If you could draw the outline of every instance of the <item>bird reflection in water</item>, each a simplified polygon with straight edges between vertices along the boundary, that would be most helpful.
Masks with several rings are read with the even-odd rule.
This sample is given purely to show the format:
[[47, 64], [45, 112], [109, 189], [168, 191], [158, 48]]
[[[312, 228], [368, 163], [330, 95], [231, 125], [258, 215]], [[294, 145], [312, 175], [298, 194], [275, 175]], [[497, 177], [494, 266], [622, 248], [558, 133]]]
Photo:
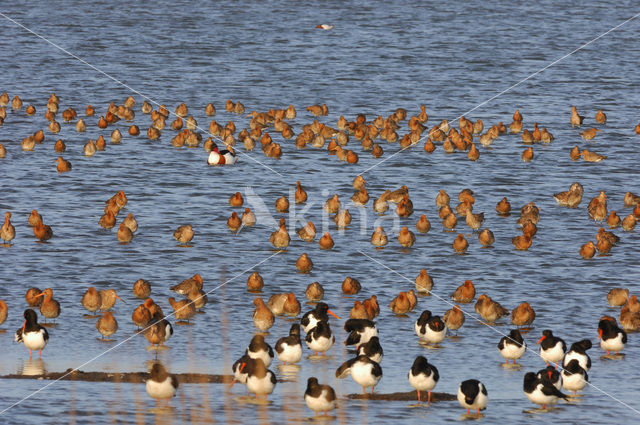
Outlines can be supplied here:
[[25, 362], [19, 367], [18, 374], [25, 376], [39, 376], [45, 374], [45, 364], [42, 359], [38, 358], [39, 359], [31, 359], [25, 360]]

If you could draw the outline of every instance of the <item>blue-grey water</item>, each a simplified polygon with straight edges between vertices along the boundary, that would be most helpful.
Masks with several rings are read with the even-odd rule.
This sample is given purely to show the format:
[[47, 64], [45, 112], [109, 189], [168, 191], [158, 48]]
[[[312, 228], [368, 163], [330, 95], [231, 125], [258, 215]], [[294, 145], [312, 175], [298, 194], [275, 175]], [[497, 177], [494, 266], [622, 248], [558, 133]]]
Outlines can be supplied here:
[[[291, 290], [303, 302], [305, 287], [316, 280], [325, 286], [325, 300], [343, 319], [331, 321], [337, 342], [324, 360], [303, 358], [298, 371], [271, 367], [281, 379], [267, 405], [246, 404], [239, 384], [228, 393], [222, 385], [182, 385], [170, 411], [155, 411], [142, 385], [58, 381], [2, 414], [1, 422], [31, 424], [62, 422], [93, 423], [300, 423], [313, 415], [302, 398], [309, 375], [333, 386], [342, 401], [333, 415], [339, 423], [413, 423], [458, 420], [465, 411], [454, 401], [416, 407], [411, 402], [353, 401], [344, 396], [361, 390], [351, 379], [337, 380], [333, 371], [348, 358], [342, 326], [354, 301], [376, 294], [382, 309], [377, 321], [385, 354], [379, 392], [410, 391], [406, 375], [414, 358], [422, 353], [441, 371], [437, 391], [455, 393], [461, 380], [479, 378], [488, 388], [490, 401], [483, 420], [492, 423], [601, 423], [637, 421], [640, 348], [636, 334], [630, 334], [623, 360], [602, 360], [595, 327], [602, 314], [619, 315], [605, 302], [609, 288], [621, 286], [638, 293], [638, 232], [613, 231], [623, 239], [608, 255], [583, 261], [577, 252], [602, 226], [588, 218], [586, 204], [603, 189], [621, 218], [632, 212], [622, 204], [625, 191], [639, 193], [636, 125], [640, 119], [638, 19], [634, 19], [498, 97], [491, 98], [640, 12], [637, 2], [464, 2], [449, 4], [402, 1], [394, 3], [348, 2], [91, 2], [4, 2], [1, 12], [107, 74], [110, 78], [2, 17], [0, 90], [37, 107], [34, 118], [8, 107], [0, 138], [8, 153], [0, 162], [0, 212], [11, 211], [17, 234], [10, 247], [0, 248], [0, 296], [10, 307], [0, 338], [0, 374], [18, 373], [40, 366], [54, 373], [81, 366], [84, 371], [144, 371], [155, 357], [139, 335], [99, 357], [95, 357], [134, 334], [131, 312], [138, 303], [130, 289], [139, 277], [152, 282], [152, 297], [169, 313], [169, 287], [199, 272], [208, 291], [228, 282], [209, 294], [209, 303], [191, 326], [179, 326], [159, 358], [171, 372], [229, 373], [230, 364], [243, 353], [253, 333], [253, 295], [245, 290], [252, 266], [265, 278], [264, 297]], [[429, 115], [428, 127], [464, 114], [468, 119], [509, 123], [516, 107], [523, 113], [525, 129], [537, 122], [556, 136], [550, 145], [535, 145], [532, 163], [521, 162], [521, 135], [502, 135], [472, 163], [463, 152], [446, 155], [441, 146], [428, 156], [420, 144], [392, 157], [401, 147], [381, 141], [385, 156], [376, 160], [353, 139], [348, 146], [359, 154], [359, 163], [351, 166], [316, 148], [300, 150], [271, 130], [283, 151], [282, 159], [265, 158], [259, 149], [247, 154], [240, 143], [237, 167], [208, 167], [204, 149], [172, 148], [169, 125], [156, 142], [145, 137], [151, 119], [140, 111], [144, 95], [172, 110], [183, 101], [204, 130], [210, 125], [203, 106], [212, 101], [218, 111], [214, 119], [223, 125], [232, 119], [240, 130], [248, 125], [248, 117], [224, 111], [225, 100], [242, 101], [248, 112], [295, 106], [299, 114], [291, 123], [296, 134], [315, 118], [304, 107], [326, 102], [330, 115], [319, 120], [335, 128], [339, 116], [387, 117], [400, 106], [415, 115], [423, 103]], [[434, 293], [445, 299], [466, 279], [510, 309], [527, 300], [537, 312], [520, 370], [505, 370], [495, 344], [511, 327], [507, 317], [490, 329], [468, 316], [456, 339], [446, 339], [439, 350], [419, 346], [412, 324], [424, 308], [441, 315], [451, 306], [436, 296], [420, 298], [415, 312], [396, 318], [387, 306], [398, 291], [409, 290], [420, 268], [426, 268], [435, 280]], [[234, 235], [227, 231], [228, 197], [237, 191], [257, 194], [276, 218], [274, 199], [289, 194], [298, 179], [307, 188], [310, 208], [303, 215], [322, 231], [322, 203], [335, 192], [354, 215], [354, 223], [342, 233], [329, 221], [336, 248], [325, 251], [294, 236], [287, 251], [276, 255], [269, 242], [269, 220]], [[544, 367], [534, 344], [546, 327], [570, 343], [586, 337], [593, 341], [591, 383], [579, 400], [543, 414], [526, 412], [533, 407], [522, 391], [523, 374]], [[369, 242], [377, 216], [370, 210], [375, 196], [407, 184], [416, 213], [398, 222], [411, 228], [424, 212], [434, 227], [409, 250], [402, 249], [393, 236], [385, 249], [375, 250]], [[493, 248], [483, 249], [461, 220], [457, 227], [471, 241], [467, 255], [455, 255], [451, 247], [455, 234], [442, 231], [434, 200], [440, 188], [448, 191], [455, 206], [457, 193], [468, 186], [476, 193], [474, 212], [485, 211], [485, 224], [497, 237]], [[52, 288], [63, 309], [40, 363], [30, 362], [24, 346], [13, 343], [13, 332], [22, 325], [27, 287]], [[128, 304], [116, 303], [115, 314], [120, 326], [113, 344], [99, 342], [94, 320], [84, 318], [80, 298], [90, 285], [115, 288]], [[119, 245], [114, 232], [97, 226], [105, 201], [120, 189], [129, 199], [118, 221], [130, 211], [138, 219], [139, 229], [130, 245]], [[512, 248], [519, 208], [532, 200], [541, 208], [541, 222], [531, 250], [520, 253]], [[131, 137], [123, 121], [102, 131], [95, 125], [111, 101], [122, 103], [131, 94], [137, 100], [135, 121], [144, 135]], [[50, 93], [59, 95], [61, 109], [73, 106], [87, 123], [86, 133], [77, 133], [73, 124], [63, 124], [59, 135], [50, 134], [43, 116]], [[41, 380], [1, 380], [0, 411], [47, 385]], [[102, 134], [107, 138], [114, 127], [124, 131], [123, 143], [84, 158], [81, 146]], [[581, 207], [571, 210], [557, 206], [551, 194], [567, 189], [576, 180], [585, 186]], [[372, 199], [364, 209], [349, 204], [354, 176], [389, 158], [364, 174]], [[49, 243], [36, 243], [26, 217], [35, 207], [55, 232]], [[599, 164], [570, 161], [569, 150], [575, 145], [609, 156]], [[594, 114], [601, 107], [609, 118], [594, 142], [583, 142], [578, 131], [595, 125]], [[57, 174], [53, 145], [61, 137], [73, 171]], [[189, 222], [197, 233], [190, 248], [177, 247], [172, 232]], [[43, 127], [46, 140], [32, 152], [21, 151], [19, 141]], [[356, 277], [364, 288], [357, 296], [344, 296], [339, 287], [346, 276]], [[292, 321], [279, 317], [266, 339], [272, 344], [287, 333]], [[310, 275], [296, 273], [295, 260], [305, 251], [315, 263]], [[494, 207], [506, 195], [517, 213], [507, 218], [496, 216]], [[572, 129], [568, 121], [572, 104], [586, 117], [583, 129]], [[359, 250], [400, 273], [405, 279], [359, 254]], [[394, 214], [391, 209], [382, 225], [391, 233]], [[83, 117], [87, 104], [96, 106], [96, 117]], [[331, 32], [314, 29], [322, 22], [336, 26]]]

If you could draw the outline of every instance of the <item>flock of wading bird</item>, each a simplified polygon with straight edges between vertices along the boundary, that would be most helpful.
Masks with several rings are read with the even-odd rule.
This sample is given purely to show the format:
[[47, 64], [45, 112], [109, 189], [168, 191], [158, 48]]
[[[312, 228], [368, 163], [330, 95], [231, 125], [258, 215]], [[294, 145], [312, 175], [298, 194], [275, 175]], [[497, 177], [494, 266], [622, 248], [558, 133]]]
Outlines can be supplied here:
[[[323, 148], [329, 139], [327, 152], [350, 164], [358, 163], [358, 155], [345, 147], [353, 137], [376, 158], [384, 153], [376, 138], [408, 148], [422, 140], [428, 118], [423, 105], [418, 114], [408, 118], [408, 130], [401, 138], [398, 134], [401, 122], [407, 120], [407, 111], [399, 108], [385, 120], [381, 115], [370, 122], [360, 113], [353, 122], [340, 117], [335, 129], [314, 119], [295, 137], [295, 146]], [[567, 398], [560, 388], [576, 392], [586, 387], [591, 362], [586, 352], [592, 345], [590, 340], [575, 341], [567, 352], [565, 342], [546, 329], [538, 341], [546, 369], [524, 375], [524, 393], [534, 403], [544, 406]], [[283, 148], [266, 131], [272, 128], [287, 141], [295, 136], [290, 121], [297, 117], [294, 106], [282, 109], [250, 113], [249, 126], [238, 133], [232, 120], [223, 127], [214, 120], [209, 123], [210, 136], [204, 143], [210, 165], [234, 165], [237, 159], [233, 146], [239, 141], [250, 152], [259, 140], [266, 157], [281, 157]], [[356, 356], [339, 367], [335, 374], [340, 379], [350, 375], [361, 387], [373, 389], [382, 377], [382, 350], [374, 318], [381, 312], [375, 294], [368, 299], [355, 302], [343, 327], [350, 334], [344, 344], [356, 347]], [[305, 343], [312, 352], [325, 354], [336, 342], [329, 323], [329, 314], [339, 319], [323, 301], [324, 289], [317, 281], [306, 287], [305, 295], [316, 307], [302, 316], [300, 324], [292, 324], [289, 335], [276, 340], [275, 353], [284, 364], [301, 362], [302, 355], [300, 327], [305, 333]], [[428, 131], [423, 149], [430, 154], [441, 141], [444, 152], [465, 151], [472, 162], [480, 156], [473, 137], [485, 148], [508, 130], [501, 121], [484, 132], [482, 120], [473, 122], [462, 117], [456, 130], [445, 120]], [[233, 365], [234, 382], [246, 383], [249, 393], [265, 397], [272, 392], [278, 379], [268, 368], [275, 354], [262, 333], [255, 334], [245, 352]], [[607, 298], [611, 306], [622, 306], [619, 319], [604, 315], [597, 326], [601, 349], [620, 353], [627, 340], [626, 331], [640, 329], [640, 302], [625, 288], [612, 288]], [[485, 213], [473, 213], [474, 192], [464, 188], [458, 195], [458, 204], [451, 209], [449, 195], [442, 189], [434, 199], [445, 230], [453, 231], [462, 217], [484, 247], [492, 245], [495, 239], [490, 229], [482, 229]], [[132, 312], [132, 320], [152, 345], [162, 347], [174, 331], [162, 310], [150, 297], [151, 286], [142, 278], [133, 285], [134, 296], [146, 300]], [[458, 332], [466, 317], [458, 304], [441, 317], [424, 310], [413, 327], [422, 344], [438, 345], [449, 330]], [[259, 332], [267, 332], [278, 315], [299, 316], [302, 307], [293, 292], [272, 295], [267, 303], [257, 296], [252, 321]], [[589, 218], [631, 232], [640, 216], [640, 197], [627, 191], [623, 205], [634, 210], [622, 220], [615, 211], [608, 212], [606, 194], [602, 192], [587, 205]], [[113, 335], [119, 326], [110, 310], [120, 298], [113, 289], [97, 290], [91, 286], [82, 297], [82, 304], [90, 313], [103, 312], [95, 326], [103, 338]], [[498, 342], [498, 350], [508, 363], [519, 359], [527, 349], [519, 328], [531, 325], [536, 316], [532, 307], [526, 301], [511, 311], [511, 323], [517, 327]], [[208, 302], [201, 275], [197, 274], [170, 289], [186, 297], [179, 301], [169, 298], [176, 319], [188, 321]], [[170, 140], [173, 146], [197, 147], [203, 139], [196, 121], [184, 103], [177, 106], [170, 128], [178, 133]], [[439, 371], [422, 356], [417, 357], [408, 373], [409, 384], [416, 389], [418, 401], [426, 390], [428, 402], [439, 379]], [[41, 354], [50, 337], [32, 309], [25, 310], [23, 327], [16, 332], [15, 340]], [[413, 311], [417, 304], [416, 292], [429, 294], [434, 281], [423, 268], [415, 280], [415, 290], [400, 292], [388, 305], [393, 313], [401, 315]], [[397, 216], [408, 218], [414, 211], [407, 186], [385, 191], [373, 203], [373, 211], [384, 214], [394, 203]], [[531, 246], [540, 216], [539, 209], [532, 201], [521, 208], [518, 222], [523, 232], [511, 240], [516, 250], [527, 250]], [[311, 410], [326, 413], [336, 407], [336, 391], [311, 377], [304, 398]], [[167, 400], [174, 395], [178, 382], [160, 363], [154, 363], [146, 389], [153, 398]], [[482, 382], [471, 379], [459, 384], [458, 400], [468, 413], [486, 408], [488, 393]], [[29, 307], [38, 307], [45, 320], [58, 318], [61, 306], [53, 297], [52, 289], [29, 288], [25, 297]], [[121, 106], [112, 102], [96, 124], [103, 130], [121, 120], [133, 122], [135, 100], [129, 96]], [[511, 133], [522, 133], [523, 144], [550, 143], [554, 136], [545, 128], [523, 129], [522, 116], [517, 109], [508, 128]], [[592, 258], [597, 250], [607, 254], [620, 238], [602, 227], [596, 236], [597, 244], [588, 242], [578, 251], [583, 258]], [[490, 324], [510, 312], [484, 293], [477, 298], [474, 311]], [[163, 104], [157, 111], [145, 100], [141, 111], [152, 116], [147, 138], [158, 140], [171, 113]], [[127, 205], [127, 197], [121, 190], [108, 200], [98, 225], [106, 229], [114, 228], [119, 211]], [[336, 194], [324, 203], [324, 209], [331, 214], [338, 228], [347, 228], [352, 218]], [[582, 200], [583, 186], [576, 182], [566, 191], [553, 196], [562, 207], [577, 208]], [[71, 106], [62, 112], [63, 123], [74, 123], [77, 132], [86, 132], [86, 121], [95, 115], [95, 109], [89, 104], [82, 119]], [[240, 216], [234, 210], [226, 223], [232, 233], [256, 224], [256, 217], [248, 207]], [[26, 220], [40, 242], [53, 237], [52, 227], [45, 225], [36, 209]], [[130, 243], [139, 225], [131, 212], [120, 223], [116, 236], [121, 243]], [[45, 115], [50, 133], [57, 134], [61, 128], [56, 119], [60, 101], [53, 93], [47, 103]], [[366, 206], [369, 200], [365, 179], [358, 175], [353, 182], [354, 194], [350, 199], [355, 205]], [[277, 230], [270, 235], [270, 243], [278, 249], [286, 249], [291, 240], [283, 217]], [[475, 286], [467, 280], [450, 296], [456, 303], [471, 303], [475, 298]], [[570, 153], [571, 159], [598, 162], [607, 157], [575, 146]], [[45, 141], [43, 129], [21, 140], [21, 149], [29, 151]], [[95, 141], [89, 140], [82, 149], [87, 157], [107, 148], [103, 134]], [[195, 234], [191, 225], [180, 226], [173, 235], [181, 244], [189, 244]], [[8, 247], [16, 234], [7, 211], [0, 235]], [[397, 235], [399, 245], [411, 248], [417, 236], [405, 225]], [[305, 242], [316, 241], [316, 227], [310, 221], [296, 233]], [[374, 247], [384, 247], [389, 241], [383, 227], [376, 228], [370, 239]], [[343, 294], [356, 295], [362, 287], [357, 280], [347, 276], [342, 285]], [[247, 278], [248, 292], [261, 292], [264, 282], [257, 271]], [[309, 274], [314, 264], [305, 252], [296, 261], [297, 271]], [[451, 246], [457, 254], [465, 253], [470, 243], [459, 233]], [[506, 216], [511, 214], [511, 206], [506, 196], [496, 204], [496, 214]], [[432, 225], [423, 213], [415, 225], [417, 233], [428, 233]], [[318, 238], [320, 249], [333, 249], [334, 243], [328, 231]], [[0, 97], [0, 125], [4, 124], [9, 97], [5, 92]], [[326, 116], [329, 110], [325, 104], [306, 107], [315, 117]], [[275, 201], [276, 212], [288, 212], [290, 200], [283, 196]], [[243, 103], [226, 101], [226, 111], [244, 114]], [[299, 181], [293, 202], [306, 203], [307, 194]], [[584, 119], [572, 106], [570, 126], [581, 127]], [[228, 198], [230, 207], [242, 207], [244, 201], [239, 191]], [[71, 164], [60, 156], [57, 163], [58, 173], [72, 170]], [[123, 135], [117, 127], [110, 133], [111, 144], [121, 143]], [[601, 129], [591, 128], [580, 133], [585, 140], [592, 140]], [[7, 318], [7, 305], [0, 299], [0, 324]], [[10, 104], [16, 114], [22, 109], [22, 101], [16, 96]], [[533, 149], [529, 146], [521, 155], [524, 162], [533, 160]], [[595, 116], [596, 124], [605, 125], [607, 117], [600, 109]], [[54, 151], [61, 153], [67, 149], [61, 138], [54, 144]], [[140, 134], [139, 126], [131, 124], [127, 132], [134, 137]], [[214, 116], [217, 109], [210, 103], [205, 108], [206, 116]], [[24, 109], [30, 117], [37, 112], [32, 104]], [[0, 157], [6, 156], [6, 148], [0, 143]], [[213, 138], [226, 145], [220, 151]], [[634, 131], [640, 135], [640, 123]]]

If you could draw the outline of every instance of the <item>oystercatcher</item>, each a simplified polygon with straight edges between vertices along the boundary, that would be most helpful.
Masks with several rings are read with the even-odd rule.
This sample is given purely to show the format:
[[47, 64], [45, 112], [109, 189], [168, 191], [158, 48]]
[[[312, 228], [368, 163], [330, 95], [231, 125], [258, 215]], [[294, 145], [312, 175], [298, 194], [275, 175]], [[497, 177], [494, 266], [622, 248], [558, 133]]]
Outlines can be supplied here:
[[616, 353], [622, 351], [627, 341], [627, 336], [626, 332], [618, 327], [615, 320], [601, 319], [598, 325], [598, 330], [599, 332], [598, 337], [600, 340], [600, 347], [607, 352], [607, 356], [612, 351]]
[[576, 394], [578, 390], [582, 390], [588, 382], [588, 375], [584, 368], [581, 367], [578, 359], [571, 359], [561, 372], [562, 378], [562, 387], [567, 390], [572, 391]]
[[552, 366], [550, 365], [545, 368], [538, 371], [536, 377], [543, 381], [547, 381], [553, 385], [553, 386], [559, 390], [562, 388], [562, 378], [560, 373]]
[[329, 310], [329, 307], [326, 303], [320, 302], [316, 304], [314, 309], [307, 312], [302, 317], [300, 322], [305, 333], [307, 333], [316, 326], [318, 321], [323, 321], [328, 322], [329, 319], [328, 314], [330, 314], [335, 317], [339, 319], [339, 317]]
[[378, 332], [374, 322], [366, 319], [350, 319], [345, 322], [344, 328], [349, 334], [345, 342], [345, 345], [354, 345], [357, 347], [368, 342], [373, 336], [378, 336]]
[[300, 334], [300, 326], [297, 324], [292, 324], [288, 336], [280, 338], [277, 342], [275, 348], [276, 353], [279, 359], [286, 365], [286, 363], [295, 363], [299, 362], [302, 356], [302, 350]]
[[524, 377], [523, 389], [528, 399], [533, 403], [542, 405], [542, 409], [546, 409], [546, 404], [555, 404], [559, 398], [567, 399], [567, 396], [561, 392], [553, 385], [549, 381], [541, 380], [532, 372], [528, 372]]
[[380, 363], [382, 359], [383, 355], [383, 350], [379, 342], [379, 338], [377, 336], [373, 336], [367, 343], [359, 345], [357, 352], [358, 355], [364, 355], [368, 357], [375, 362]]
[[24, 310], [24, 316], [25, 320], [22, 328], [16, 331], [14, 340], [19, 343], [22, 342], [29, 351], [31, 359], [33, 350], [38, 350], [40, 359], [42, 351], [48, 343], [49, 335], [45, 328], [38, 324], [37, 315], [34, 310], [30, 309]]
[[260, 395], [264, 395], [266, 401], [266, 399], [269, 394], [271, 394], [277, 382], [275, 375], [272, 371], [268, 370], [263, 361], [259, 359], [250, 359], [241, 365], [240, 372], [245, 372], [247, 375], [246, 383], [249, 393], [255, 394], [257, 399]]
[[554, 336], [551, 330], [547, 329], [543, 331], [543, 336], [538, 340], [537, 344], [540, 344], [540, 355], [545, 362], [549, 365], [551, 363], [555, 363], [557, 368], [558, 362], [562, 359], [566, 350], [566, 345], [563, 339]]
[[327, 416], [328, 411], [335, 409], [336, 405], [336, 395], [334, 390], [331, 386], [319, 384], [317, 378], [313, 377], [309, 377], [307, 387], [304, 396], [305, 401], [308, 407], [315, 412], [316, 417], [319, 412], [324, 412], [324, 416]]
[[371, 392], [373, 395], [374, 388], [380, 380], [382, 376], [382, 369], [378, 363], [370, 359], [364, 355], [360, 355], [355, 358], [347, 361], [340, 366], [336, 371], [336, 378], [343, 379], [350, 373], [354, 381], [363, 387], [363, 394], [366, 394], [366, 387], [372, 387]]
[[331, 348], [335, 342], [335, 338], [331, 330], [328, 322], [320, 321], [316, 325], [306, 336], [305, 341], [308, 347], [318, 355], [318, 352], [322, 352], [323, 354]]
[[439, 374], [436, 367], [428, 363], [427, 359], [422, 356], [418, 356], [415, 360], [408, 374], [408, 380], [412, 387], [416, 389], [418, 398], [418, 401], [421, 401], [420, 391], [428, 391], [428, 403], [430, 403], [431, 395], [431, 391], [436, 385], [439, 379]]
[[476, 410], [476, 414], [479, 415], [480, 411], [486, 409], [488, 402], [488, 393], [484, 385], [479, 380], [471, 379], [462, 382], [459, 387], [457, 395], [457, 398], [461, 406], [467, 409], [467, 414], [470, 414], [470, 410], [472, 409]]
[[273, 349], [269, 344], [264, 341], [264, 335], [260, 334], [256, 334], [252, 339], [249, 346], [246, 350], [246, 354], [251, 358], [257, 359], [258, 358], [262, 360], [267, 368], [270, 365], [273, 359], [274, 355]]
[[586, 351], [592, 347], [592, 342], [586, 338], [582, 340], [572, 344], [569, 351], [565, 355], [563, 361], [563, 368], [566, 368], [569, 363], [574, 359], [578, 360], [579, 366], [588, 372], [591, 367], [591, 360]]
[[177, 378], [167, 372], [162, 364], [158, 363], [154, 363], [150, 372], [151, 376], [146, 382], [146, 390], [149, 396], [155, 399], [159, 403], [161, 399], [165, 399], [167, 407], [170, 398], [175, 396], [175, 393], [179, 385]]
[[513, 360], [513, 364], [516, 364], [516, 360], [522, 357], [526, 350], [527, 345], [523, 339], [519, 330], [517, 329], [512, 329], [508, 336], [501, 338], [498, 344], [498, 349], [502, 357], [506, 359], [506, 363], [508, 364], [509, 360]]

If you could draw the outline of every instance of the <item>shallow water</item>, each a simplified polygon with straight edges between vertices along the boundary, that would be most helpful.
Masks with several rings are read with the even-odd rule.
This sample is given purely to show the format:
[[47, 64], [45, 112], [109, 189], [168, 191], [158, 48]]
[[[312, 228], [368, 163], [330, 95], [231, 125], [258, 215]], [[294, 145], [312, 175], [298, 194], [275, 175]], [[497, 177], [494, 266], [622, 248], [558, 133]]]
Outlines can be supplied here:
[[[587, 201], [605, 189], [611, 209], [626, 217], [622, 199], [627, 190], [638, 194], [636, 138], [640, 50], [634, 40], [640, 23], [635, 19], [483, 106], [468, 111], [634, 15], [633, 2], [578, 5], [568, 2], [517, 5], [503, 1], [489, 7], [480, 1], [450, 6], [403, 2], [391, 8], [358, 2], [177, 4], [163, 1], [155, 8], [122, 2], [118, 7], [71, 1], [34, 8], [16, 3], [5, 5], [2, 12], [173, 111], [183, 100], [202, 128], [209, 127], [203, 105], [214, 102], [217, 123], [233, 120], [241, 130], [248, 119], [224, 111], [225, 100], [243, 101], [248, 111], [296, 106], [295, 132], [314, 119], [303, 107], [326, 102], [331, 113], [320, 120], [333, 127], [341, 114], [351, 120], [358, 113], [387, 116], [401, 106], [413, 114], [425, 103], [430, 127], [444, 118], [451, 120], [463, 115], [486, 123], [509, 122], [515, 107], [523, 113], [525, 129], [538, 122], [556, 137], [550, 145], [536, 145], [533, 163], [522, 163], [520, 135], [503, 135], [472, 164], [464, 154], [445, 155], [440, 145], [430, 156], [419, 145], [392, 157], [399, 145], [382, 143], [387, 161], [365, 173], [371, 200], [366, 211], [351, 204], [354, 221], [343, 234], [329, 221], [336, 248], [326, 252], [293, 236], [288, 251], [276, 254], [267, 240], [272, 229], [268, 220], [235, 236], [227, 232], [228, 196], [241, 190], [254, 210], [261, 199], [273, 214], [275, 198], [289, 194], [298, 179], [307, 189], [310, 207], [303, 215], [322, 230], [322, 203], [335, 192], [348, 204], [353, 176], [380, 162], [351, 141], [361, 161], [350, 166], [317, 149], [300, 150], [271, 133], [284, 150], [281, 160], [266, 158], [257, 150], [249, 154], [279, 175], [248, 159], [242, 147], [236, 168], [208, 168], [204, 150], [171, 148], [172, 131], [167, 128], [159, 141], [129, 137], [88, 159], [82, 155], [82, 144], [114, 129], [99, 130], [95, 124], [110, 101], [122, 102], [130, 93], [137, 99], [135, 123], [145, 132], [150, 119], [138, 110], [143, 98], [6, 20], [0, 44], [5, 59], [0, 89], [37, 106], [36, 117], [9, 110], [0, 135], [8, 156], [0, 161], [0, 211], [12, 211], [17, 234], [10, 248], [1, 248], [0, 295], [10, 308], [1, 338], [0, 374], [18, 373], [40, 365], [28, 362], [25, 347], [13, 343], [13, 332], [23, 323], [24, 292], [29, 286], [52, 287], [63, 311], [46, 347], [42, 367], [47, 370], [139, 371], [147, 369], [154, 355], [138, 335], [98, 358], [94, 358], [135, 333], [129, 314], [138, 303], [130, 288], [139, 277], [152, 282], [152, 297], [168, 312], [169, 287], [199, 272], [209, 293], [209, 303], [191, 326], [175, 326], [170, 348], [157, 356], [173, 372], [227, 373], [252, 338], [253, 295], [246, 291], [245, 282], [254, 265], [265, 279], [264, 296], [292, 290], [302, 302], [306, 285], [317, 280], [325, 286], [325, 300], [343, 319], [331, 321], [337, 340], [326, 359], [304, 359], [299, 370], [271, 369], [288, 381], [278, 384], [268, 405], [247, 404], [239, 384], [228, 394], [222, 385], [182, 385], [170, 411], [156, 410], [140, 384], [56, 382], [3, 414], [11, 423], [31, 424], [63, 417], [82, 423], [258, 422], [262, 423], [301, 422], [312, 415], [301, 398], [309, 375], [332, 385], [340, 396], [361, 391], [351, 379], [335, 380], [334, 370], [351, 355], [341, 343], [346, 337], [342, 325], [354, 301], [377, 294], [382, 311], [377, 321], [385, 354], [379, 392], [410, 391], [406, 376], [413, 359], [422, 353], [439, 368], [441, 379], [435, 390], [454, 393], [462, 379], [475, 378], [485, 382], [491, 400], [483, 420], [530, 423], [541, 420], [521, 390], [523, 373], [543, 367], [534, 343], [547, 327], [570, 343], [586, 337], [596, 341], [597, 321], [602, 314], [619, 315], [606, 304], [606, 292], [617, 285], [638, 291], [638, 234], [614, 230], [623, 240], [608, 256], [582, 261], [577, 250], [601, 227], [586, 216]], [[410, 289], [420, 268], [426, 268], [435, 280], [434, 292], [445, 299], [466, 279], [510, 309], [526, 299], [537, 312], [533, 330], [524, 337], [532, 350], [523, 357], [521, 370], [504, 369], [495, 344], [512, 326], [504, 319], [491, 329], [468, 317], [457, 339], [446, 338], [439, 350], [419, 346], [412, 325], [424, 308], [442, 315], [450, 306], [436, 296], [421, 298], [414, 313], [396, 318], [387, 307], [398, 291]], [[594, 345], [589, 387], [580, 401], [540, 415], [553, 423], [597, 423], [635, 419], [637, 414], [611, 397], [640, 410], [635, 391], [640, 357], [636, 335], [631, 333], [624, 360], [600, 360], [601, 349]], [[376, 217], [370, 203], [386, 189], [408, 185], [416, 214], [398, 222], [413, 228], [420, 213], [427, 214], [433, 229], [407, 251], [393, 237], [384, 249], [375, 251], [369, 241]], [[456, 401], [416, 407], [414, 403], [343, 400], [334, 414], [339, 422], [379, 423], [460, 420], [463, 411]], [[466, 186], [476, 192], [475, 212], [485, 211], [485, 224], [497, 237], [493, 248], [483, 249], [462, 221], [457, 227], [471, 243], [467, 255], [455, 255], [450, 246], [456, 234], [442, 231], [433, 199], [441, 188], [453, 197]], [[73, 105], [81, 117], [87, 104], [96, 105], [97, 117], [86, 118], [86, 134], [65, 123], [59, 136], [45, 130], [45, 142], [33, 152], [20, 151], [20, 140], [46, 125], [42, 116], [51, 91], [61, 98], [61, 110]], [[88, 286], [115, 288], [128, 304], [116, 303], [115, 315], [120, 325], [113, 344], [99, 341], [94, 319], [86, 319], [79, 298]], [[113, 231], [97, 226], [105, 201], [118, 190], [125, 190], [129, 201], [123, 213], [133, 212], [140, 226], [131, 244], [119, 245]], [[505, 195], [515, 211], [531, 200], [542, 209], [534, 245], [526, 252], [515, 252], [509, 238], [519, 233], [516, 214], [506, 218], [495, 216], [494, 206]], [[575, 104], [590, 128], [598, 107], [608, 113], [608, 122], [594, 142], [585, 143], [569, 124], [570, 106]], [[44, 386], [44, 381], [2, 381], [0, 411]], [[566, 190], [576, 180], [586, 189], [580, 209], [559, 208], [550, 194]], [[47, 243], [35, 243], [25, 219], [36, 207], [56, 235]], [[571, 162], [568, 152], [575, 144], [609, 156], [603, 163]], [[188, 222], [197, 231], [191, 249], [176, 246], [172, 230]], [[62, 137], [73, 171], [57, 174], [53, 143]], [[364, 289], [356, 296], [342, 296], [339, 286], [346, 276], [358, 278]], [[287, 333], [292, 321], [278, 317], [266, 340], [272, 344]], [[296, 273], [295, 260], [306, 251], [315, 263], [310, 275]], [[359, 250], [401, 273], [408, 281], [361, 255]], [[326, 22], [336, 26], [332, 31], [315, 30], [315, 25]], [[382, 224], [390, 233], [395, 214]], [[126, 123], [115, 124], [125, 135]]]

